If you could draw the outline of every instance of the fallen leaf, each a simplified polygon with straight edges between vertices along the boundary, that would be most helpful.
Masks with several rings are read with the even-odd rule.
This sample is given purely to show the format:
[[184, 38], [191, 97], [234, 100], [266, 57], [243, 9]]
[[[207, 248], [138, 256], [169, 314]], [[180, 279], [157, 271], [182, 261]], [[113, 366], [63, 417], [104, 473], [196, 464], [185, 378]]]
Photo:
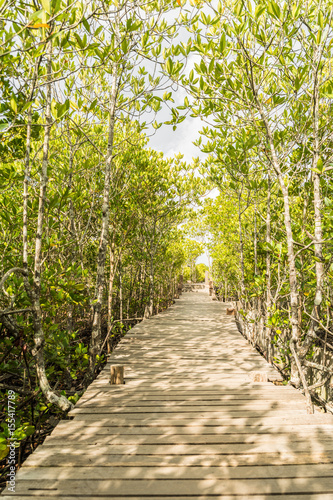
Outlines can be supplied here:
[[32, 26], [29, 26], [29, 28], [33, 29], [44, 28], [48, 28], [51, 26], [45, 23], [37, 23]]

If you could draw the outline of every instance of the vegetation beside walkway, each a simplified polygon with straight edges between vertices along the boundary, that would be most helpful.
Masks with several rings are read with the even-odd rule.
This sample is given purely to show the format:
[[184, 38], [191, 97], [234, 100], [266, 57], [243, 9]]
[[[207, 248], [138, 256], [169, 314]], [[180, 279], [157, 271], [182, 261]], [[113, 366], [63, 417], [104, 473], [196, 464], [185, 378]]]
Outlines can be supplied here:
[[198, 146], [209, 155], [203, 171], [220, 193], [216, 200], [208, 200], [202, 214], [201, 225], [209, 234], [215, 281], [223, 297], [234, 298], [247, 335], [252, 342], [260, 345], [270, 361], [275, 360], [289, 375], [293, 384], [304, 387], [311, 406], [309, 391], [325, 386], [321, 396], [331, 399], [332, 355], [332, 287], [333, 271], [332, 218], [333, 214], [332, 187], [332, 45], [333, 39], [332, 2], [265, 1], [261, 2], [220, 2], [216, 5], [204, 2], [196, 22], [188, 25], [192, 40], [192, 50], [197, 58], [194, 70], [189, 75], [183, 74], [181, 80], [190, 95], [184, 105], [195, 116], [199, 116], [208, 124], [202, 130]]
[[[332, 97], [333, 1], [246, 1], [170, 0], [156, 1], [102, 0], [75, 2], [68, 0], [0, 0], [1, 107], [0, 112], [0, 255], [0, 394], [16, 394], [16, 435], [21, 454], [42, 436], [41, 423], [50, 422], [52, 411], [67, 411], [97, 372], [114, 340], [141, 317], [148, 317], [169, 305], [177, 291], [177, 277], [186, 265], [186, 278], [196, 279], [203, 269], [196, 268], [195, 258], [206, 246], [212, 258], [212, 274], [220, 298], [234, 301], [240, 325], [248, 339], [262, 350], [269, 361], [276, 363], [292, 383], [306, 392], [309, 412], [314, 390], [330, 409], [333, 350], [332, 319], [333, 239], [332, 156]], [[188, 116], [200, 118], [205, 123], [197, 144], [206, 158], [186, 163], [180, 153], [169, 159], [149, 148], [148, 133], [167, 124], [175, 130]], [[0, 457], [8, 454], [8, 406], [1, 407]], [[192, 213], [209, 187], [218, 189], [219, 197], [202, 202], [202, 212]], [[164, 107], [171, 109], [167, 122], [162, 123], [159, 112]], [[174, 102], [186, 93], [183, 103]]]
[[[189, 206], [203, 190], [204, 182], [195, 176], [196, 164], [188, 165], [179, 154], [170, 159], [149, 148], [145, 131], [161, 107], [162, 98], [157, 95], [169, 82], [158, 69], [165, 62], [161, 50], [162, 43], [171, 44], [175, 33], [175, 22], [166, 22], [166, 16], [178, 5], [171, 2], [78, 2], [48, 0], [21, 2], [6, 0], [0, 3], [1, 31], [1, 93], [0, 246], [0, 353], [0, 389], [2, 396], [0, 442], [0, 459], [7, 456], [10, 435], [7, 395], [15, 394], [15, 438], [18, 445], [18, 462], [40, 442], [62, 412], [71, 408], [83, 390], [98, 372], [113, 344], [132, 324], [169, 306], [177, 290], [177, 277], [187, 259], [186, 244], [178, 226]], [[169, 101], [168, 93], [162, 100]]]

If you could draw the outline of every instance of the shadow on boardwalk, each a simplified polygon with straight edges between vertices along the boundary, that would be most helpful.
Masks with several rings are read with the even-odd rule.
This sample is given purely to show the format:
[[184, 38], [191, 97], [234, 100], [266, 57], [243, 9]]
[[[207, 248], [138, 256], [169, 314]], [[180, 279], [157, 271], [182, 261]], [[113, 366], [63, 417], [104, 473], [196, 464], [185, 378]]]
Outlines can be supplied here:
[[188, 293], [173, 307], [161, 314], [134, 327], [112, 354], [109, 364], [124, 364], [126, 372], [126, 386], [112, 386], [108, 385], [109, 367], [93, 382], [72, 412], [74, 420], [60, 422], [52, 434], [29, 458], [17, 476], [16, 494], [9, 498], [26, 498], [30, 496], [41, 499], [56, 497], [66, 500], [77, 498], [196, 499], [309, 500], [333, 500], [333, 417], [323, 414], [307, 415], [303, 396], [293, 388], [265, 383], [252, 383], [249, 376], [251, 371], [265, 371], [274, 379], [275, 372], [238, 332], [233, 320], [225, 316], [223, 305], [200, 293]]

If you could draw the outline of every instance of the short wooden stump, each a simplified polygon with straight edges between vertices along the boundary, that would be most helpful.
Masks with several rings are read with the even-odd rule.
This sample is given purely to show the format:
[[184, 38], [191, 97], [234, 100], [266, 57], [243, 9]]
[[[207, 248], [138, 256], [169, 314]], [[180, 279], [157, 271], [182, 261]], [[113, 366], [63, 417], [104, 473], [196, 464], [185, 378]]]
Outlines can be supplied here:
[[124, 366], [118, 365], [111, 365], [111, 371], [110, 384], [113, 385], [120, 385], [124, 384]]
[[268, 382], [268, 374], [265, 372], [256, 372], [254, 371], [249, 373], [249, 376], [252, 382]]

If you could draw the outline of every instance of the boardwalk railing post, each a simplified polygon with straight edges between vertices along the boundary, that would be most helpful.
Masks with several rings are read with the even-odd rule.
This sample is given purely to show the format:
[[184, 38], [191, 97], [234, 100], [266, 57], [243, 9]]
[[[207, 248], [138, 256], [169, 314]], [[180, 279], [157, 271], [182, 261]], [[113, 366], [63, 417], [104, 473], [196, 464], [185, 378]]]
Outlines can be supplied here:
[[124, 384], [124, 366], [118, 365], [111, 365], [111, 373], [110, 384], [113, 385], [120, 385]]
[[[268, 382], [268, 373], [266, 372], [253, 371], [249, 373], [249, 376], [252, 382]], [[277, 378], [279, 378], [278, 376]]]
[[179, 297], [182, 293], [183, 289], [183, 275], [180, 275], [179, 277], [178, 288], [177, 286], [178, 295]]

